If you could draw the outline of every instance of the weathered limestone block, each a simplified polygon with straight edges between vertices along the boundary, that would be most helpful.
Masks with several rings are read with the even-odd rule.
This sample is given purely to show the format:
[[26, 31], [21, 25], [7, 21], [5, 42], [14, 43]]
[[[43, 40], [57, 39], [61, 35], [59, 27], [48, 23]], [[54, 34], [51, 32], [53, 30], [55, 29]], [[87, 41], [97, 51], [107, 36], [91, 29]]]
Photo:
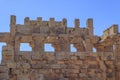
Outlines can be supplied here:
[[26, 17], [24, 20], [24, 25], [30, 25], [30, 21], [29, 17]]
[[42, 26], [44, 27], [40, 27], [40, 31], [41, 35], [49, 34], [50, 32], [49, 31], [49, 27]]
[[0, 73], [0, 80], [8, 80], [9, 78], [9, 77], [8, 73]]
[[63, 69], [67, 68], [67, 65], [65, 64], [60, 64], [61, 69]]
[[12, 46], [3, 46], [2, 51], [2, 63], [10, 62], [14, 62], [14, 51]]
[[70, 56], [70, 59], [73, 60], [77, 60], [78, 59], [77, 56]]
[[86, 58], [85, 54], [87, 53], [78, 53], [74, 54], [79, 57], [77, 58], [80, 60], [82, 60]]
[[79, 77], [82, 78], [86, 78], [88, 76], [84, 73], [79, 73]]
[[46, 65], [44, 64], [40, 63], [42, 64], [33, 64], [30, 66], [34, 69], [41, 69], [43, 65]]
[[114, 58], [113, 53], [109, 52], [104, 52], [106, 53], [103, 53], [101, 57], [103, 61], [104, 60], [112, 60], [110, 61], [114, 60]]
[[29, 75], [17, 75], [17, 80], [30, 80]]
[[60, 69], [60, 67], [61, 69], [60, 64], [51, 64], [51, 68], [56, 69]]
[[82, 61], [81, 60], [77, 60], [76, 62], [75, 60], [75, 64], [80, 65], [82, 65]]
[[59, 60], [64, 60], [66, 57], [65, 58], [66, 54], [67, 53], [64, 53], [60, 52], [62, 53], [57, 53], [56, 55], [56, 59]]
[[0, 65], [0, 73], [8, 73], [8, 69], [7, 66], [3, 65]]
[[[79, 19], [75, 19], [74, 24], [74, 28], [71, 28], [67, 27], [67, 21], [68, 20], [64, 19], [61, 21], [57, 21], [56, 22], [54, 18], [52, 18], [51, 17], [49, 21], [42, 21], [42, 17], [38, 17], [37, 20], [30, 20], [27, 16], [24, 20], [24, 24], [16, 24], [16, 16], [12, 15], [11, 17], [10, 24], [10, 34], [9, 32], [5, 33], [0, 33], [0, 42], [7, 42], [6, 46], [3, 46], [2, 51], [2, 65], [0, 65], [0, 80], [120, 80], [120, 53], [119, 55], [120, 49], [120, 36], [118, 30], [118, 25], [114, 25], [109, 28], [105, 30], [103, 36], [95, 36], [94, 33], [93, 20], [88, 18], [86, 28], [81, 28]], [[31, 48], [32, 46], [32, 51], [20, 51], [20, 43], [30, 43]], [[44, 44], [48, 44], [47, 43], [52, 45], [53, 48], [54, 46], [55, 51], [53, 52], [47, 52], [46, 53]], [[76, 49], [76, 52], [73, 52], [69, 49], [71, 49], [71, 44], [73, 44]], [[96, 48], [96, 52], [94, 52], [93, 48]]]
[[43, 74], [39, 74], [37, 75], [35, 80], [45, 80], [44, 77], [44, 75]]
[[20, 69], [21, 68], [26, 69], [30, 69], [31, 67], [29, 63], [16, 63], [16, 68]]
[[7, 62], [7, 67], [10, 68], [16, 68], [16, 63], [13, 63], [9, 62], [8, 64]]
[[36, 55], [32, 55], [32, 60], [41, 60], [41, 56], [38, 54], [34, 54]]

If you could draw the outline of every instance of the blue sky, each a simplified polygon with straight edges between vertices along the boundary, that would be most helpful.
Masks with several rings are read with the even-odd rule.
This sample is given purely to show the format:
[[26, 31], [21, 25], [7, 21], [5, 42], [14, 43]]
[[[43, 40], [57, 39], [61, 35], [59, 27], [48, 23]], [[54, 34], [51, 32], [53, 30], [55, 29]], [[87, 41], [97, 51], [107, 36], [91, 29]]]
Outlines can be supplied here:
[[74, 20], [75, 18], [79, 18], [81, 22], [81, 27], [85, 27], [86, 26], [86, 22], [87, 18], [93, 18], [94, 20], [94, 25], [95, 35], [102, 35], [102, 32], [107, 28], [113, 24], [117, 24], [120, 25], [120, 0], [0, 0], [0, 32], [9, 32], [9, 29], [10, 15], [16, 15], [17, 19], [17, 23], [19, 24], [23, 24], [24, 20], [24, 17], [30, 17], [30, 19], [35, 19], [40, 16], [41, 17], [43, 17], [43, 20], [49, 20], [50, 17], [54, 17], [55, 19], [59, 21], [63, 19], [61, 18], [67, 18], [68, 22], [68, 26], [72, 27], [74, 24]]

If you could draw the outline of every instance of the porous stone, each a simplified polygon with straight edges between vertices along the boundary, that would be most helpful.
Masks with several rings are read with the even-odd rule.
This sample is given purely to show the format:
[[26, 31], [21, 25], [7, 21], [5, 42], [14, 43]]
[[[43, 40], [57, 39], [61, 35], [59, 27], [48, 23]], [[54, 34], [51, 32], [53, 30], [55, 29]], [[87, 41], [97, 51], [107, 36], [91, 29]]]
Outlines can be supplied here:
[[[16, 24], [16, 16], [12, 15], [11, 17], [10, 24], [10, 32], [0, 33], [0, 42], [6, 42], [6, 46], [2, 46], [2, 60], [0, 66], [0, 80], [120, 80], [120, 53], [119, 55], [120, 49], [120, 35], [118, 31], [118, 25], [115, 24], [110, 27], [104, 31], [102, 36], [98, 36], [94, 35], [94, 32], [93, 19], [88, 19], [86, 23], [86, 27], [84, 28], [80, 26], [80, 21], [79, 19], [75, 19], [73, 28], [71, 28], [67, 25], [67, 21], [65, 18], [61, 21], [55, 21], [55, 19], [50, 17], [49, 21], [45, 21], [40, 17], [37, 18], [37, 20], [32, 20], [28, 17], [27, 16], [24, 20], [24, 24]], [[20, 48], [20, 44], [22, 43], [29, 43], [30, 48], [31, 47], [32, 51], [21, 51]], [[46, 51], [45, 45], [49, 43], [54, 50], [55, 51]], [[76, 50], [75, 52], [71, 51], [71, 44]]]

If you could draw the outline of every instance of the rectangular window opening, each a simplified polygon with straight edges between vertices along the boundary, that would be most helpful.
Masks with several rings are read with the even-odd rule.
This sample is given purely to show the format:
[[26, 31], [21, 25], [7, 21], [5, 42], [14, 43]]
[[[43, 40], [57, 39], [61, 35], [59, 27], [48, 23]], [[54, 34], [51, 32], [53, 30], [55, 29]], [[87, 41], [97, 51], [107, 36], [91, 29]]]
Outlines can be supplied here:
[[55, 50], [53, 46], [51, 45], [53, 44], [48, 43], [44, 44], [45, 53], [46, 52], [55, 52]]
[[20, 43], [20, 51], [32, 51], [32, 48], [29, 43]]
[[95, 50], [97, 49], [93, 47], [93, 52], [98, 52]]
[[77, 52], [77, 50], [74, 46], [74, 44], [71, 44], [70, 47], [71, 52]]
[[0, 64], [2, 60], [2, 47], [6, 45], [6, 43], [4, 42], [0, 42]]

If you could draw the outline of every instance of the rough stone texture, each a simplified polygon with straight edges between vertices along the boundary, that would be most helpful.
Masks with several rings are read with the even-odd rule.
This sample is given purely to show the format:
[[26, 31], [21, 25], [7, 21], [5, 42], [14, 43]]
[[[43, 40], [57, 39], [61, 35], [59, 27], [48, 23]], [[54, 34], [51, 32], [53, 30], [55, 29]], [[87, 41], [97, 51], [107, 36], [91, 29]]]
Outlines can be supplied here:
[[[5, 42], [8, 44], [5, 46], [3, 46], [2, 51], [2, 61], [0, 65], [0, 80], [120, 80], [120, 53], [119, 55], [120, 49], [120, 35], [118, 31], [118, 25], [115, 24], [111, 26], [111, 27], [104, 31], [103, 36], [95, 36], [94, 34], [93, 21], [92, 19], [88, 19], [86, 23], [87, 23], [86, 28], [81, 28], [79, 19], [75, 19], [74, 26], [74, 28], [68, 28], [67, 24], [67, 20], [65, 18], [61, 21], [57, 21], [56, 22], [54, 18], [52, 18], [51, 17], [49, 21], [42, 21], [42, 17], [38, 17], [37, 20], [30, 20], [27, 16], [24, 21], [24, 25], [20, 24], [16, 24], [16, 16], [12, 15], [11, 17], [10, 24], [10, 33], [0, 33], [0, 42]], [[20, 43], [29, 43], [32, 49], [32, 51], [20, 51]], [[44, 49], [44, 44], [47, 43], [51, 43], [53, 48], [56, 50], [53, 52], [46, 52]], [[70, 49], [70, 45], [73, 44], [77, 51], [75, 52], [71, 52]], [[93, 51], [93, 48], [95, 48], [96, 52]]]

